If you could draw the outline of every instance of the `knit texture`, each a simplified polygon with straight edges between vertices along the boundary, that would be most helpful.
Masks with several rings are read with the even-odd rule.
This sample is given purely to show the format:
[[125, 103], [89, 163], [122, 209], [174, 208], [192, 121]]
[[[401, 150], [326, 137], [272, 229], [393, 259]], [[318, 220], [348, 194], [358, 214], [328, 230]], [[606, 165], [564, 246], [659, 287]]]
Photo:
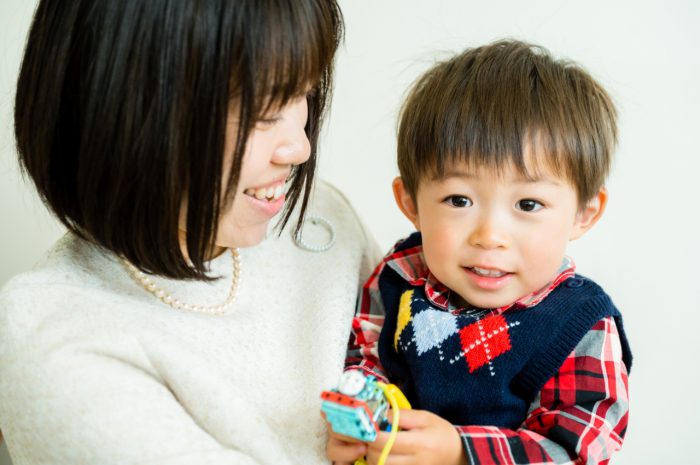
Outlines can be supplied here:
[[[624, 361], [629, 372], [632, 359], [619, 312], [602, 289], [591, 280], [578, 275], [565, 280], [537, 305], [525, 308], [513, 308], [499, 314], [483, 309], [473, 309], [456, 314], [433, 306], [425, 294], [424, 286], [412, 286], [393, 267], [387, 266], [379, 277], [379, 288], [386, 310], [386, 319], [379, 338], [379, 354], [381, 363], [389, 378], [400, 385], [415, 408], [432, 411], [456, 425], [489, 425], [516, 429], [521, 425], [534, 398], [596, 322], [606, 317], [614, 317], [620, 333]], [[396, 252], [420, 245], [420, 235], [414, 235], [399, 246]]]
[[[57, 243], [44, 262], [30, 272], [16, 277], [0, 291], [0, 425], [15, 465], [188, 464], [236, 465], [325, 464], [325, 427], [319, 414], [319, 392], [334, 386], [342, 370], [345, 344], [359, 288], [380, 256], [347, 201], [335, 189], [320, 183], [308, 211], [325, 216], [335, 228], [338, 242], [326, 253], [312, 253], [294, 246], [289, 228], [278, 237], [275, 233], [258, 246], [241, 250], [242, 274], [237, 302], [225, 315], [215, 316], [184, 312], [165, 305], [133, 281], [115, 256], [69, 234]], [[231, 281], [232, 265], [230, 254], [223, 254], [210, 262], [212, 274], [222, 278], [212, 283], [155, 280], [159, 286], [185, 302], [213, 306], [225, 300]], [[309, 243], [323, 243], [328, 236], [321, 226], [308, 225], [304, 237]]]

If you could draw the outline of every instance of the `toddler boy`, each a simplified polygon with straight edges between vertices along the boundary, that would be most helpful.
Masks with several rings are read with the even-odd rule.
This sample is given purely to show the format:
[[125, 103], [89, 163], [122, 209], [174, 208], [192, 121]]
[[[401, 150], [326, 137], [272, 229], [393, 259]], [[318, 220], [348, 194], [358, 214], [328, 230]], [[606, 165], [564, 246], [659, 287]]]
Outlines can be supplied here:
[[[445, 464], [607, 463], [612, 453], [621, 447], [628, 420], [627, 377], [632, 358], [619, 312], [605, 292], [594, 282], [575, 273], [574, 262], [565, 255], [566, 243], [582, 236], [599, 220], [607, 203], [605, 184], [616, 140], [616, 111], [607, 93], [586, 71], [569, 62], [554, 59], [546, 50], [517, 41], [501, 41], [464, 52], [430, 69], [415, 83], [401, 112], [398, 147], [399, 176], [393, 184], [396, 203], [418, 231], [402, 241], [386, 256], [365, 285], [352, 330], [346, 369], [359, 369], [400, 386], [416, 410], [401, 412], [400, 430], [387, 463]], [[373, 444], [356, 443], [330, 432], [328, 458], [344, 464], [364, 454], [373, 465], [389, 434], [381, 433]]]

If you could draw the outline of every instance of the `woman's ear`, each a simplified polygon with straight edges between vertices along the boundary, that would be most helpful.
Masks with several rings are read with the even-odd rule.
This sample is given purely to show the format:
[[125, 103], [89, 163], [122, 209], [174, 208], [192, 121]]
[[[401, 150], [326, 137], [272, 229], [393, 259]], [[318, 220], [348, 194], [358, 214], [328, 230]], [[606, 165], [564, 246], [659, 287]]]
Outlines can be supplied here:
[[412, 197], [405, 187], [405, 186], [401, 177], [396, 177], [393, 181], [392, 186], [395, 199], [398, 207], [410, 222], [415, 226], [416, 230], [420, 230], [419, 224], [418, 211], [415, 203]]
[[607, 190], [603, 185], [598, 192], [577, 214], [573, 230], [571, 235], [570, 240], [574, 240], [579, 238], [593, 226], [600, 218], [603, 214], [607, 205], [608, 195]]

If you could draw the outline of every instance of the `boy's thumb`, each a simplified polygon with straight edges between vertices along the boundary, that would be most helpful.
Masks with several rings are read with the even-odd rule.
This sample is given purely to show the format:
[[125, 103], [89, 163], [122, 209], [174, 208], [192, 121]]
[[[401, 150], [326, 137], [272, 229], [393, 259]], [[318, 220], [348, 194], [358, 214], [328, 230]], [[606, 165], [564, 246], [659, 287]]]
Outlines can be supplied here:
[[[425, 423], [425, 416], [423, 411], [417, 410], [410, 410], [400, 409], [399, 425], [400, 429], [409, 430], [422, 427]], [[391, 411], [389, 417], [391, 420]]]

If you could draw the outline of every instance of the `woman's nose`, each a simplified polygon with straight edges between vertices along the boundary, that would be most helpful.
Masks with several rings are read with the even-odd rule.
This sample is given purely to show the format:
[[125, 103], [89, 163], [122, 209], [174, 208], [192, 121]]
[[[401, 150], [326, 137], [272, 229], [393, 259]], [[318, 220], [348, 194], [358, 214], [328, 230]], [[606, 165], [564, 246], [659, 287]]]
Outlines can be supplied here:
[[506, 226], [502, 220], [500, 220], [493, 215], [485, 215], [477, 220], [469, 236], [469, 244], [474, 247], [485, 249], [489, 249], [508, 248], [510, 241]]
[[278, 164], [293, 165], [298, 165], [307, 161], [310, 156], [311, 149], [309, 140], [304, 128], [306, 125], [308, 113], [306, 98], [302, 98], [288, 106], [288, 116], [284, 119], [286, 124], [284, 126], [281, 139], [275, 149], [273, 156], [273, 161]]

